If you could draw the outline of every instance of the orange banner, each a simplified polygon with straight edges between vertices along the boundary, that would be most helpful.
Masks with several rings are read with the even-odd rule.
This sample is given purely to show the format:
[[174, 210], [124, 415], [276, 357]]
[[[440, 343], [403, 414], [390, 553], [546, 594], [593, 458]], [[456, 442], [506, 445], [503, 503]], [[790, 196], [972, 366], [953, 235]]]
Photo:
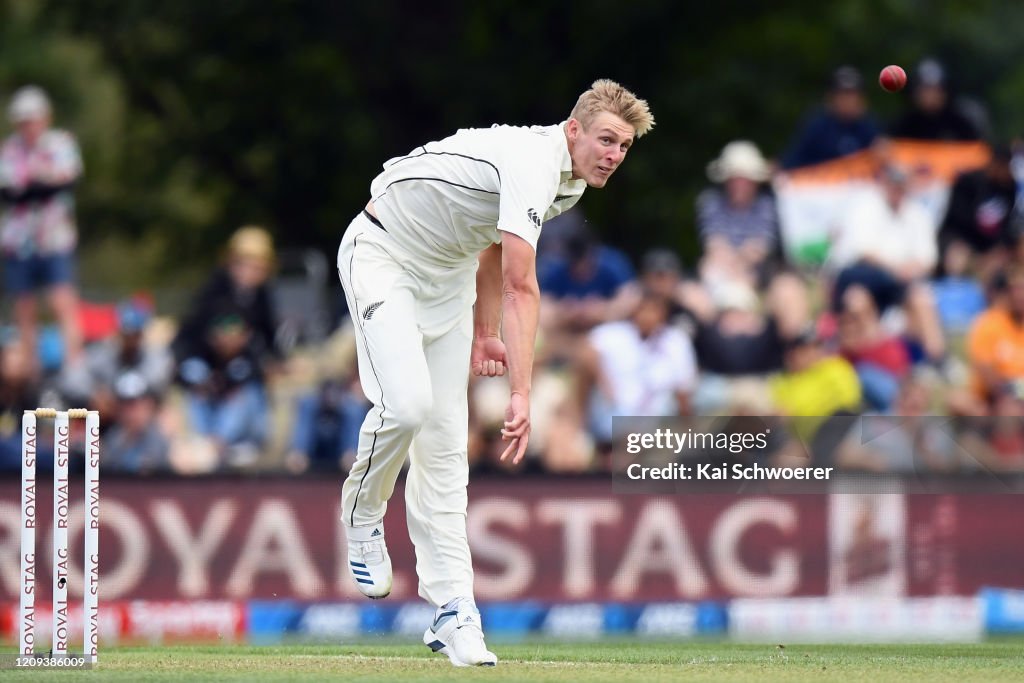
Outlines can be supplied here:
[[815, 185], [836, 184], [857, 180], [871, 179], [881, 164], [887, 161], [899, 164], [919, 178], [942, 181], [950, 185], [959, 173], [978, 168], [986, 164], [991, 156], [989, 146], [979, 142], [940, 142], [913, 140], [887, 140], [877, 143], [874, 147], [824, 163], [794, 170], [783, 175], [784, 182], [800, 185]]

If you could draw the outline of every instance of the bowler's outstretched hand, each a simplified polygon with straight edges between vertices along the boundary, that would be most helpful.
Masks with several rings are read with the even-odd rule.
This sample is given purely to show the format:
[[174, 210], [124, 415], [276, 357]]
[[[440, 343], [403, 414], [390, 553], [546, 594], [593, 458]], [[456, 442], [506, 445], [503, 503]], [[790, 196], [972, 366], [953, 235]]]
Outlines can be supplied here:
[[517, 464], [522, 460], [527, 448], [531, 427], [529, 408], [529, 400], [518, 392], [513, 392], [506, 413], [506, 420], [501, 433], [502, 439], [510, 442], [499, 458], [502, 462], [511, 454], [513, 454], [512, 464]]

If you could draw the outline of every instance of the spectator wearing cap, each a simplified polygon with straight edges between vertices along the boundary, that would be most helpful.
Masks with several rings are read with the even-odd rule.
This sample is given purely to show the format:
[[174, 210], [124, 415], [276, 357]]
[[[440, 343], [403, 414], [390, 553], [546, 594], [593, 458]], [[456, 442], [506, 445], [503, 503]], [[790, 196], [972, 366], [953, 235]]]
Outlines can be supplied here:
[[151, 315], [146, 306], [139, 301], [127, 300], [117, 306], [118, 331], [115, 336], [92, 345], [86, 351], [85, 362], [63, 373], [61, 391], [71, 404], [85, 403], [105, 415], [107, 424], [111, 424], [118, 419], [114, 386], [116, 379], [130, 372], [142, 378], [150, 394], [159, 402], [165, 394], [173, 375], [174, 362], [169, 349], [164, 346], [145, 343], [144, 333]]
[[26, 86], [15, 92], [9, 106], [8, 117], [15, 130], [0, 146], [0, 203], [3, 209], [0, 219], [0, 248], [3, 254], [6, 290], [14, 299], [14, 316], [25, 357], [34, 372], [37, 331], [37, 292], [46, 290], [50, 304], [61, 327], [65, 358], [73, 362], [78, 360], [82, 346], [78, 317], [78, 294], [74, 282], [74, 254], [77, 238], [74, 211], [73, 187], [82, 174], [82, 161], [75, 138], [68, 132], [51, 128], [51, 105], [46, 93], [36, 86]]
[[255, 349], [250, 342], [254, 334], [241, 309], [230, 302], [225, 302], [208, 317], [203, 344], [195, 353], [182, 360], [177, 367], [177, 378], [186, 389], [186, 402], [191, 428], [197, 434], [210, 440], [218, 455], [221, 466], [243, 468], [257, 463], [267, 435], [268, 406], [264, 382]]
[[278, 342], [276, 334], [278, 319], [274, 307], [269, 283], [275, 264], [275, 252], [272, 237], [263, 227], [246, 226], [237, 230], [228, 241], [225, 263], [215, 271], [196, 295], [172, 344], [175, 359], [179, 363], [190, 357], [207, 355], [210, 350], [208, 333], [213, 317], [226, 307], [233, 308], [243, 320], [249, 332], [248, 339], [249, 350], [258, 363], [260, 374], [278, 369], [284, 361], [284, 351]]
[[628, 314], [630, 303], [636, 299], [628, 286], [636, 283], [636, 274], [627, 256], [620, 251], [599, 242], [587, 227], [582, 227], [565, 242], [565, 255], [548, 260], [539, 268], [538, 281], [544, 303], [541, 308], [540, 326], [549, 352], [556, 357], [571, 357], [573, 348], [583, 335], [600, 323], [623, 318]]
[[832, 74], [825, 100], [824, 107], [812, 113], [801, 126], [782, 158], [782, 168], [789, 169], [820, 163], [844, 156], [871, 146], [880, 132], [875, 120], [868, 112], [863, 90], [863, 80], [859, 71], [851, 66], [841, 66]]
[[1014, 221], [1017, 198], [1017, 184], [1011, 169], [1012, 154], [1008, 145], [994, 145], [990, 160], [984, 168], [960, 174], [955, 180], [950, 193], [948, 207], [939, 232], [939, 248], [944, 261], [950, 249], [966, 249], [979, 277], [986, 282], [1007, 263], [1016, 240]]
[[103, 467], [112, 471], [136, 474], [148, 474], [170, 470], [169, 455], [169, 440], [158, 424], [158, 398], [140, 373], [129, 370], [119, 375], [113, 383], [114, 409], [118, 415], [118, 422], [109, 429], [103, 438]]
[[979, 126], [956, 106], [949, 93], [946, 69], [935, 59], [926, 59], [919, 64], [910, 80], [910, 107], [890, 126], [889, 135], [896, 138], [943, 141], [972, 141], [981, 139], [982, 135]]
[[642, 258], [640, 274], [637, 283], [628, 288], [629, 295], [628, 304], [624, 305], [627, 310], [634, 310], [646, 293], [657, 295], [666, 301], [669, 307], [669, 322], [682, 328], [688, 336], [692, 336], [693, 320], [684, 304], [686, 283], [684, 279], [684, 269], [679, 257], [674, 251], [665, 248], [657, 247], [646, 252]]
[[832, 299], [833, 311], [841, 312], [844, 293], [853, 285], [864, 287], [872, 296], [876, 309], [883, 314], [892, 307], [902, 307], [907, 317], [907, 339], [920, 348], [929, 360], [940, 361], [945, 354], [945, 340], [932, 295], [926, 281], [935, 267], [938, 256], [936, 226], [929, 213], [909, 196], [910, 177], [903, 168], [889, 164], [880, 170], [877, 184], [843, 215], [829, 253], [828, 267], [836, 274]]
[[755, 284], [770, 260], [778, 256], [780, 243], [778, 214], [774, 196], [765, 184], [770, 178], [771, 168], [755, 144], [739, 139], [726, 145], [718, 158], [708, 164], [707, 176], [716, 185], [703, 191], [697, 198], [697, 223], [704, 254], [700, 268], [703, 279], [736, 279]]

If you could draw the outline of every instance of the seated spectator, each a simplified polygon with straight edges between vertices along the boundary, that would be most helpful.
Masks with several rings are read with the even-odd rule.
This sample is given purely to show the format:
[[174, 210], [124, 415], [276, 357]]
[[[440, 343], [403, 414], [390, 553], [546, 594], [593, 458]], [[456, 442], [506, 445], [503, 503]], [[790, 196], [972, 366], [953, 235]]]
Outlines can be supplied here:
[[192, 429], [199, 434], [212, 440], [223, 465], [242, 467], [254, 464], [265, 439], [268, 408], [263, 379], [254, 347], [250, 342], [253, 334], [241, 312], [231, 304], [222, 304], [221, 309], [209, 316], [202, 346], [178, 364], [178, 379], [185, 386], [187, 407]]
[[809, 327], [801, 334], [786, 343], [783, 372], [771, 380], [771, 389], [774, 402], [781, 414], [793, 418], [802, 418], [794, 422], [794, 433], [805, 443], [811, 442], [818, 427], [831, 415], [860, 413], [862, 397], [861, 388], [855, 369], [845, 359], [826, 350], [814, 330]]
[[172, 344], [172, 350], [178, 363], [189, 357], [203, 354], [208, 342], [207, 334], [212, 317], [229, 305], [234, 308], [242, 318], [249, 331], [249, 350], [260, 365], [262, 371], [273, 372], [284, 359], [284, 354], [276, 339], [277, 317], [274, 311], [269, 282], [275, 260], [272, 238], [264, 228], [248, 226], [236, 231], [229, 240], [225, 266], [216, 270], [197, 294]]
[[700, 267], [702, 280], [713, 281], [727, 279], [740, 280], [755, 286], [762, 278], [766, 267], [780, 252], [779, 220], [774, 196], [764, 184], [770, 177], [770, 167], [755, 145], [747, 141], [734, 141], [725, 146], [720, 156], [708, 165], [707, 176], [717, 186], [704, 190], [697, 198], [697, 223], [704, 254]]
[[682, 331], [668, 324], [669, 305], [666, 300], [652, 293], [646, 293], [628, 320], [605, 323], [593, 329], [580, 356], [580, 403], [588, 414], [591, 431], [599, 443], [611, 443], [613, 416], [669, 416], [690, 414], [689, 395], [696, 385], [697, 371], [692, 344]]
[[927, 211], [908, 197], [909, 176], [900, 168], [889, 164], [880, 171], [878, 190], [867, 195], [847, 212], [840, 225], [837, 237], [830, 252], [829, 266], [837, 272], [832, 298], [834, 311], [839, 311], [846, 289], [857, 284], [869, 291], [879, 312], [884, 314], [891, 307], [902, 306], [907, 315], [908, 337], [920, 344], [929, 360], [941, 360], [945, 352], [945, 341], [931, 294], [924, 281], [936, 266], [937, 256], [935, 227]]
[[[586, 428], [584, 411], [579, 404], [575, 367], [558, 364], [534, 363], [531, 399], [531, 436], [525, 460], [528, 469], [549, 472], [574, 473], [584, 472], [602, 464], [595, 461], [594, 442]], [[488, 461], [497, 458], [503, 450], [499, 448], [508, 400], [507, 379], [498, 377], [471, 377], [469, 387], [469, 458], [471, 469], [495, 467], [499, 471], [524, 471], [506, 460], [503, 464]]]
[[285, 465], [291, 472], [298, 473], [307, 471], [332, 472], [347, 471], [354, 460], [358, 442], [359, 432], [370, 405], [360, 390], [358, 380], [324, 380], [314, 392], [300, 397], [296, 402], [293, 430], [289, 450], [285, 458]]
[[947, 141], [970, 141], [982, 139], [981, 132], [974, 122], [957, 107], [949, 93], [946, 72], [942, 65], [934, 59], [926, 59], [920, 63], [910, 79], [910, 107], [890, 126], [889, 135], [895, 138]]
[[839, 317], [838, 336], [840, 354], [855, 367], [863, 392], [865, 401], [871, 409], [884, 412], [891, 407], [897, 396], [901, 382], [907, 375], [910, 369], [910, 358], [905, 346], [900, 339], [889, 334], [884, 330], [870, 294], [861, 286], [851, 286], [845, 292]]
[[978, 315], [983, 312], [987, 305], [984, 288], [980, 282], [969, 275], [972, 257], [969, 247], [962, 243], [956, 242], [948, 246], [942, 258], [942, 269], [943, 275], [932, 282], [931, 286], [942, 327], [947, 333], [958, 334], [965, 333]]
[[967, 345], [967, 356], [972, 372], [972, 390], [977, 398], [987, 401], [995, 400], [1010, 387], [1022, 386], [1024, 382], [1024, 266], [1014, 265], [1007, 271], [1003, 286], [990, 307], [976, 319], [968, 334]]
[[646, 293], [654, 294], [664, 299], [669, 304], [669, 323], [679, 326], [686, 332], [688, 336], [692, 336], [694, 323], [684, 304], [685, 296], [685, 287], [683, 277], [683, 266], [675, 252], [664, 248], [653, 248], [644, 254], [642, 262], [638, 286], [628, 287], [628, 297], [624, 297], [625, 303], [624, 307], [628, 310], [634, 310]]
[[626, 317], [631, 297], [627, 285], [635, 282], [635, 273], [627, 256], [620, 251], [599, 243], [588, 230], [583, 229], [567, 240], [565, 257], [549, 259], [537, 275], [542, 297], [540, 328], [546, 337], [545, 342], [556, 357], [571, 357], [571, 351], [579, 337], [599, 323]]
[[158, 403], [157, 396], [142, 374], [130, 370], [121, 374], [113, 384], [115, 403], [112, 410], [118, 415], [118, 422], [108, 430], [103, 439], [103, 467], [112, 471], [140, 474], [169, 471], [169, 440], [162, 432], [158, 424]]
[[581, 208], [578, 205], [551, 219], [544, 221], [542, 230], [538, 242], [536, 252], [537, 256], [538, 272], [543, 271], [546, 264], [550, 261], [558, 261], [566, 258], [569, 243], [582, 231], [586, 231], [585, 218]]
[[990, 460], [982, 462], [990, 469], [999, 472], [1024, 472], [1024, 392], [1021, 384], [1015, 384], [1004, 388], [994, 399], [991, 417], [985, 420], [985, 428], [983, 432], [992, 453]]
[[939, 244], [944, 257], [950, 248], [958, 245], [968, 248], [977, 265], [978, 274], [985, 283], [1008, 262], [1016, 237], [1015, 231], [1012, 226], [1017, 195], [1017, 184], [1011, 170], [1011, 153], [1008, 147], [1000, 145], [994, 148], [991, 159], [984, 169], [963, 173], [956, 178], [951, 190], [947, 211], [939, 233]]
[[26, 360], [24, 347], [20, 344], [8, 342], [0, 346], [0, 470], [14, 471], [20, 469], [21, 455], [21, 421], [24, 410], [33, 410], [40, 405], [39, 389], [31, 374], [31, 366]]
[[790, 169], [829, 161], [866, 148], [872, 145], [879, 133], [879, 129], [874, 119], [867, 111], [867, 105], [863, 91], [863, 80], [859, 71], [849, 66], [841, 66], [832, 75], [824, 107], [810, 115], [802, 125], [782, 158], [782, 168]]
[[110, 425], [119, 418], [115, 409], [114, 382], [129, 370], [140, 375], [150, 393], [159, 400], [165, 393], [173, 375], [173, 359], [168, 348], [156, 345], [147, 345], [144, 341], [143, 334], [151, 314], [138, 302], [125, 301], [117, 307], [118, 331], [116, 336], [93, 345], [86, 350], [85, 362], [66, 369], [61, 384], [62, 392], [72, 404], [85, 404], [107, 417], [105, 424]]
[[877, 472], [900, 473], [952, 472], [960, 468], [963, 448], [945, 420], [932, 418], [931, 388], [918, 377], [908, 376], [901, 384], [891, 411], [867, 414], [862, 419], [850, 420], [851, 427], [836, 451], [835, 464], [841, 468]]
[[712, 293], [697, 283], [687, 283], [684, 289], [684, 304], [697, 321], [694, 343], [701, 379], [693, 400], [694, 411], [699, 415], [717, 414], [734, 406], [737, 397], [733, 394], [740, 389], [745, 396], [767, 391], [766, 376], [782, 369], [784, 348], [787, 339], [799, 333], [810, 320], [810, 306], [806, 287], [797, 276], [785, 272], [773, 279], [766, 295], [766, 310], [762, 312], [757, 294], [751, 287], [737, 282], [727, 283]]

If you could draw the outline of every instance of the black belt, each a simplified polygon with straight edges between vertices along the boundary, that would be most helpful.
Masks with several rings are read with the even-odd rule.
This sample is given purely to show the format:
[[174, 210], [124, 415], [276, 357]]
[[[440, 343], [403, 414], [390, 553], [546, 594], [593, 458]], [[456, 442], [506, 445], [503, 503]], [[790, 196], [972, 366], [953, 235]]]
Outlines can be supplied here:
[[365, 217], [382, 230], [386, 232], [386, 228], [382, 224], [377, 218], [364, 209], [362, 212]]

